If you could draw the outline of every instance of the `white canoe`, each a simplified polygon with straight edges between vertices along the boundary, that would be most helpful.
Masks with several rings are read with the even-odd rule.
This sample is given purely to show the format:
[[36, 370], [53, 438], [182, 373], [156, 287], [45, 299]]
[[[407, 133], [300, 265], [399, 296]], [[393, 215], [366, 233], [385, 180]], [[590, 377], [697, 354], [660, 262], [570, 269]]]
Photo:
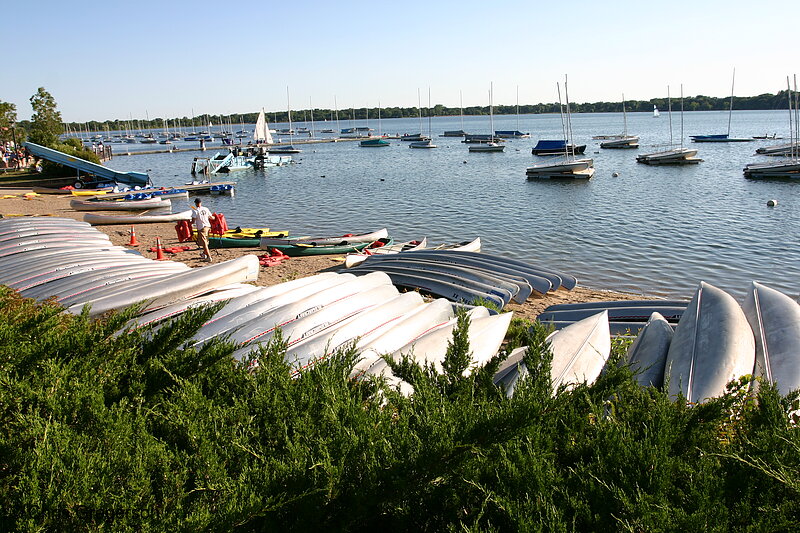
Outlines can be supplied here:
[[369, 257], [373, 255], [389, 255], [409, 251], [415, 251], [425, 249], [427, 245], [427, 238], [424, 238], [420, 241], [408, 241], [376, 248], [372, 249], [368, 252], [350, 253], [346, 255], [344, 265], [347, 269], [353, 267], [363, 262]]
[[309, 296], [324, 292], [329, 289], [356, 280], [355, 276], [349, 275], [338, 275], [334, 277], [316, 279], [309, 283], [295, 286], [287, 290], [279, 285], [260, 290], [253, 294], [231, 302], [206, 322], [194, 336], [191, 340], [198, 344], [217, 336], [226, 334], [276, 309], [299, 301]]
[[645, 325], [627, 352], [627, 360], [634, 375], [634, 380], [642, 386], [651, 386], [659, 388], [663, 386], [667, 354], [674, 332], [671, 326], [663, 316], [657, 312], [653, 312]]
[[28, 229], [21, 229], [18, 231], [10, 232], [0, 235], [0, 243], [11, 241], [21, 238], [26, 238], [55, 235], [75, 235], [79, 234], [84, 236], [95, 235], [98, 231], [88, 226], [52, 226], [48, 227], [39, 227]]
[[171, 208], [171, 201], [167, 198], [152, 198], [143, 200], [134, 200], [106, 201], [84, 200], [74, 199], [70, 201], [70, 207], [77, 211], [137, 211], [164, 208]]
[[113, 215], [90, 213], [84, 214], [84, 221], [92, 225], [129, 225], [171, 222], [175, 222], [183, 220], [191, 220], [191, 210], [175, 213], [136, 215]]
[[[572, 324], [549, 335], [546, 340], [552, 353], [551, 372], [552, 390], [554, 394], [563, 385], [569, 389], [580, 383], [592, 384], [600, 374], [610, 354], [611, 344], [606, 310], [594, 315]], [[519, 381], [527, 375], [527, 368], [523, 361], [525, 349], [518, 349], [513, 352], [499, 368], [494, 377], [494, 382], [505, 386], [506, 395], [511, 398]]]
[[744, 312], [755, 334], [756, 352], [755, 374], [762, 377], [769, 382], [776, 382], [779, 391], [783, 396], [800, 387], [800, 305], [783, 293], [760, 284], [754, 281], [743, 306]]
[[21, 254], [27, 254], [19, 258], [26, 260], [29, 258], [28, 253], [35, 250], [50, 249], [58, 249], [64, 252], [79, 249], [97, 249], [111, 247], [113, 246], [109, 240], [101, 238], [81, 239], [75, 240], [62, 238], [57, 240], [43, 240], [32, 241], [0, 250], [0, 258], [6, 258], [10, 256]]
[[293, 365], [298, 370], [302, 370], [309, 366], [318, 362], [326, 356], [377, 331], [381, 328], [387, 328], [409, 313], [425, 305], [421, 296], [414, 292], [407, 292], [390, 299], [339, 324], [335, 327], [329, 328], [320, 334], [312, 335], [291, 344], [287, 350], [286, 361]]
[[[280, 325], [283, 337], [289, 347], [303, 340], [333, 329], [352, 318], [362, 316], [382, 303], [396, 299], [399, 294], [396, 288], [389, 284], [383, 284], [365, 290], [312, 310], [296, 319]], [[255, 343], [247, 345], [233, 354], [234, 359], [241, 360], [258, 345], [270, 339], [273, 331], [261, 336]], [[295, 370], [303, 366], [304, 361], [297, 360], [292, 362]]]
[[244, 345], [269, 338], [277, 327], [283, 328], [293, 321], [298, 320], [311, 313], [317, 312], [324, 307], [354, 296], [360, 293], [381, 285], [391, 285], [391, 281], [385, 274], [375, 273], [365, 276], [359, 277], [349, 282], [339, 285], [290, 304], [279, 307], [241, 325], [231, 332], [230, 340], [240, 345]]
[[[357, 377], [363, 374], [380, 359], [382, 355], [392, 353], [428, 332], [447, 325], [453, 319], [454, 313], [453, 305], [446, 299], [440, 298], [426, 304], [406, 314], [388, 326], [364, 335], [359, 341], [356, 346], [359, 353], [359, 359], [351, 371], [351, 377]], [[479, 308], [485, 312], [480, 316], [488, 316], [488, 311], [484, 308]]]
[[669, 392], [671, 396], [683, 395], [689, 402], [698, 403], [723, 394], [729, 381], [753, 372], [755, 360], [755, 340], [748, 321], [738, 303], [727, 293], [702, 281], [676, 328], [667, 357], [665, 380], [669, 379]]
[[[258, 258], [254, 255], [246, 255], [233, 260], [194, 269], [171, 276], [167, 280], [141, 284], [141, 286], [91, 301], [90, 315], [95, 316], [110, 310], [123, 308], [141, 301], [147, 301], [143, 311], [151, 310], [177, 301], [194, 297], [218, 287], [243, 282], [256, 281], [260, 267]], [[77, 314], [81, 312], [83, 303], [70, 306], [67, 311]]]

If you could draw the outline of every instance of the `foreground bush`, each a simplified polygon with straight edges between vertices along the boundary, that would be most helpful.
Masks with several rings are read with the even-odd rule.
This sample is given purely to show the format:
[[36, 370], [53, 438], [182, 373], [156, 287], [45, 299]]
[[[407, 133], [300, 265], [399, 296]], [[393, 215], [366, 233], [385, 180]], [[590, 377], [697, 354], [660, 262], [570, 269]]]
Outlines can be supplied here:
[[771, 387], [763, 386], [755, 403], [734, 386], [729, 395], [696, 408], [672, 401], [660, 392], [635, 386], [626, 367], [614, 367], [595, 383], [551, 396], [543, 329], [517, 328], [513, 342], [534, 346], [526, 361], [533, 374], [509, 400], [490, 382], [494, 365], [467, 378], [461, 376], [467, 360], [464, 329], [458, 330], [442, 375], [403, 362], [394, 369], [415, 387], [415, 396], [406, 399], [374, 382], [353, 382], [347, 378], [354, 354], [345, 352], [294, 380], [283, 360], [281, 339], [264, 349], [257, 370], [249, 371], [231, 361], [232, 347], [219, 341], [196, 351], [183, 343], [215, 309], [194, 310], [150, 336], [115, 335], [132, 311], [97, 322], [60, 313], [54, 305], [38, 305], [3, 291], [0, 302], [0, 529], [147, 531], [182, 530], [430, 530], [734, 530], [794, 530], [800, 521], [800, 440], [785, 414], [790, 405]]

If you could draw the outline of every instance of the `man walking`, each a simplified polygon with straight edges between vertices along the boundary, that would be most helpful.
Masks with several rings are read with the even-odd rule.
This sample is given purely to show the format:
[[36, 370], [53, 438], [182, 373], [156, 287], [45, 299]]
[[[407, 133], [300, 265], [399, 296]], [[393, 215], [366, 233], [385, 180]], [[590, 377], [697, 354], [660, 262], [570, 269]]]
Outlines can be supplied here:
[[192, 216], [197, 232], [197, 236], [196, 241], [198, 245], [204, 251], [201, 255], [201, 260], [207, 262], [212, 262], [209, 247], [209, 243], [208, 239], [210, 227], [210, 221], [215, 218], [207, 208], [201, 205], [201, 198], [195, 198], [195, 208], [193, 209]]

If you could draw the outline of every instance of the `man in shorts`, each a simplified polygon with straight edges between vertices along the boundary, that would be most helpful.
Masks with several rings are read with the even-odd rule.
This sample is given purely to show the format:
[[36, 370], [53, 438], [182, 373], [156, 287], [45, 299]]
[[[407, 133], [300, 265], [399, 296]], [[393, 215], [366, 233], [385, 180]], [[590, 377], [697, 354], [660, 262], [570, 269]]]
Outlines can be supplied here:
[[201, 205], [201, 199], [195, 198], [195, 208], [193, 209], [192, 216], [197, 232], [197, 237], [196, 241], [198, 245], [204, 251], [201, 255], [201, 260], [207, 262], [212, 262], [209, 247], [209, 242], [208, 238], [210, 227], [210, 220], [213, 220], [214, 218], [209, 209]]

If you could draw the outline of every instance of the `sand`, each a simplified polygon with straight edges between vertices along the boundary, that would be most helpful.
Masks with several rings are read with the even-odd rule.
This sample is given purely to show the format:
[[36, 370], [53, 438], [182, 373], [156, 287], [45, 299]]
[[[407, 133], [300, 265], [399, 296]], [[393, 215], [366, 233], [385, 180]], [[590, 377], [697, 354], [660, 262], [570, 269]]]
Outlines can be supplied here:
[[[69, 206], [72, 195], [40, 195], [26, 198], [21, 195], [32, 192], [28, 189], [0, 189], [0, 216], [31, 215], [66, 217], [82, 221], [84, 213], [72, 210]], [[531, 297], [523, 304], [510, 303], [505, 309], [514, 311], [516, 316], [532, 320], [548, 306], [559, 303], [641, 299], [644, 295], [619, 292], [596, 290], [580, 285], [571, 291], [561, 289], [539, 298]], [[278, 265], [261, 268], [256, 285], [266, 286], [307, 276], [324, 271], [347, 271], [343, 266], [344, 255], [291, 258]], [[168, 259], [183, 262], [194, 268], [208, 264], [200, 261], [200, 251], [193, 242], [185, 243], [178, 242], [174, 223], [146, 224], [134, 226], [139, 245], [135, 247], [145, 256], [155, 258], [157, 253], [149, 250], [156, 246], [156, 241], [159, 237], [163, 247], [191, 246], [190, 250], [166, 255]], [[114, 245], [129, 245], [131, 226], [110, 226], [94, 226], [108, 235]], [[233, 259], [249, 253], [260, 255], [263, 249], [212, 249], [212, 257], [215, 262]], [[229, 226], [234, 227], [237, 221], [228, 220]], [[269, 226], [269, 221], [264, 221], [264, 226]]]

